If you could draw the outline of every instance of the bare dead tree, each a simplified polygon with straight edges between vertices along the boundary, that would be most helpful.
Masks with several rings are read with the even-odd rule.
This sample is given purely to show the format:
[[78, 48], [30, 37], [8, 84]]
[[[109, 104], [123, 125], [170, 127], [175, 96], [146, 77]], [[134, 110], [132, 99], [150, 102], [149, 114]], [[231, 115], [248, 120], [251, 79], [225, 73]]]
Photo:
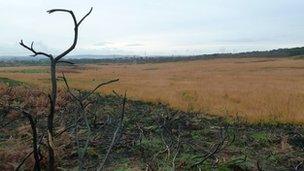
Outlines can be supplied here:
[[50, 62], [50, 66], [51, 86], [51, 92], [49, 96], [50, 102], [50, 111], [47, 119], [48, 137], [48, 170], [55, 170], [55, 166], [54, 147], [53, 143], [54, 129], [54, 121], [55, 109], [57, 97], [57, 86], [56, 67], [58, 63], [63, 62], [67, 63], [66, 61], [62, 61], [61, 59], [72, 51], [76, 46], [78, 39], [78, 33], [79, 27], [84, 20], [90, 15], [93, 9], [92, 7], [89, 12], [83, 17], [78, 21], [77, 20], [75, 15], [73, 11], [64, 9], [54, 9], [47, 11], [50, 14], [57, 12], [62, 12], [70, 14], [73, 20], [74, 24], [74, 39], [72, 45], [66, 50], [60, 54], [56, 56], [44, 52], [38, 51], [35, 50], [33, 46], [35, 42], [32, 42], [30, 46], [24, 44], [23, 40], [20, 41], [20, 45], [34, 54], [31, 56], [36, 56], [41, 55], [46, 57], [49, 58]]

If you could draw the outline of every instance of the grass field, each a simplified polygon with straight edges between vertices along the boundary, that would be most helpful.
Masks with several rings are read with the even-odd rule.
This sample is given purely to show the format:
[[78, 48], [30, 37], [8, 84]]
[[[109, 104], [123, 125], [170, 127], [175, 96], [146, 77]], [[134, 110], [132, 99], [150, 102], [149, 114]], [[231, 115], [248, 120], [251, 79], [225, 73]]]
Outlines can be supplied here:
[[[304, 60], [287, 59], [253, 58], [245, 59], [220, 59], [152, 64], [103, 64], [89, 65], [74, 67], [59, 67], [59, 72], [65, 72], [71, 87], [85, 90], [89, 90], [99, 83], [110, 79], [119, 78], [119, 82], [103, 88], [100, 92], [110, 93], [113, 89], [122, 94], [126, 89], [130, 98], [148, 101], [156, 101], [166, 103], [173, 107], [187, 111], [195, 111], [224, 116], [237, 116], [245, 118], [248, 122], [272, 122], [295, 123], [304, 123]], [[49, 81], [49, 77], [48, 68], [43, 66], [34, 66], [32, 67], [6, 67], [0, 68], [0, 77], [20, 81], [43, 88], [47, 88]]]

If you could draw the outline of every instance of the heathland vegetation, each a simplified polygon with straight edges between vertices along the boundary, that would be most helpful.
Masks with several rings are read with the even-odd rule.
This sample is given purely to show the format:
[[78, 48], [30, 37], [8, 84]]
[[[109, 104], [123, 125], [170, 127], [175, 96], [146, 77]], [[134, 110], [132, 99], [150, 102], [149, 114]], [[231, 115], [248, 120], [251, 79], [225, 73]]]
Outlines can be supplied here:
[[274, 50], [274, 51], [208, 56], [160, 58], [134, 58], [98, 61], [85, 59], [77, 60], [79, 65], [62, 59], [76, 47], [78, 36], [78, 27], [91, 14], [92, 9], [78, 21], [72, 11], [64, 9], [49, 9], [48, 13], [62, 12], [70, 15], [74, 22], [74, 39], [72, 45], [57, 56], [36, 50], [33, 43], [29, 46], [21, 40], [20, 45], [36, 56], [42, 55], [48, 59], [34, 63], [26, 62], [26, 66], [9, 66], [23, 64], [16, 62], [4, 62], [0, 71], [0, 170], [99, 170], [250, 170], [303, 170], [304, 150], [303, 114], [304, 90], [304, 62], [301, 58], [303, 48]]
[[[60, 90], [58, 96], [57, 112], [54, 119], [54, 128], [55, 132], [53, 144], [55, 151], [56, 169], [61, 170], [71, 169], [76, 170], [82, 169], [95, 170], [106, 157], [105, 170], [234, 170], [299, 170], [303, 168], [302, 161], [304, 157], [303, 148], [303, 127], [281, 124], [246, 124], [240, 117], [228, 121], [224, 118], [215, 117], [200, 113], [179, 111], [158, 103], [147, 103], [140, 101], [128, 100], [124, 102], [123, 97], [116, 94], [107, 95], [93, 94], [85, 103], [91, 103], [83, 109], [75, 99], [67, 92]], [[0, 90], [1, 120], [0, 131], [0, 170], [22, 169], [29, 170], [34, 167], [35, 161], [32, 155], [32, 142], [31, 127], [20, 110], [24, 110], [33, 114], [38, 132], [38, 147], [41, 153], [40, 165], [44, 171], [47, 161], [46, 145], [44, 141], [47, 137], [45, 117], [47, 116], [49, 104], [48, 99], [43, 91], [36, 88], [20, 86], [9, 86], [1, 85]], [[123, 123], [113, 144], [113, 134], [117, 131], [117, 123]], [[84, 92], [72, 90], [79, 97], [85, 97], [89, 92]], [[90, 132], [87, 128], [86, 122], [82, 117], [84, 113], [90, 126]], [[123, 122], [120, 121], [123, 108]]]
[[[103, 93], [111, 93], [113, 89], [121, 93], [127, 90], [129, 98], [139, 100], [165, 103], [177, 109], [185, 111], [207, 113], [214, 115], [223, 116], [241, 117], [248, 122], [268, 122], [295, 123], [300, 124], [304, 122], [304, 118], [302, 114], [304, 110], [304, 81], [303, 77], [304, 73], [304, 60], [292, 58], [224, 58], [220, 59], [188, 61], [151, 64], [122, 64], [102, 63], [93, 65], [91, 64], [68, 66], [59, 66], [58, 73], [64, 72], [71, 79], [70, 83], [71, 87], [83, 90], [90, 90], [99, 82], [115, 78], [120, 78], [119, 84], [108, 85], [99, 91]], [[31, 86], [42, 88], [46, 90], [49, 88], [49, 71], [47, 66], [24, 66], [22, 67], [6, 67], [0, 69], [0, 77], [19, 81]], [[59, 86], [64, 87], [63, 82], [59, 80]]]
[[[98, 167], [107, 170], [275, 170], [301, 170], [303, 166], [303, 148], [304, 134], [302, 125], [304, 120], [302, 115], [304, 98], [303, 75], [303, 60], [298, 58], [222, 58], [215, 59], [161, 63], [134, 64], [126, 63], [111, 63], [64, 65], [57, 68], [59, 90], [54, 121], [54, 133], [55, 167], [60, 170], [71, 169], [85, 169], [94, 170]], [[0, 68], [0, 107], [1, 121], [0, 168], [5, 170], [34, 168], [35, 162], [33, 156], [31, 127], [21, 110], [31, 113], [38, 131], [36, 139], [40, 150], [40, 165], [44, 170], [47, 165], [46, 145], [43, 141], [47, 139], [45, 119], [49, 110], [49, 101], [46, 95], [50, 87], [49, 69], [45, 66], [20, 66]], [[113, 78], [119, 78], [120, 82], [102, 87], [92, 94], [90, 92], [97, 84]], [[121, 96], [127, 90], [128, 98]]]

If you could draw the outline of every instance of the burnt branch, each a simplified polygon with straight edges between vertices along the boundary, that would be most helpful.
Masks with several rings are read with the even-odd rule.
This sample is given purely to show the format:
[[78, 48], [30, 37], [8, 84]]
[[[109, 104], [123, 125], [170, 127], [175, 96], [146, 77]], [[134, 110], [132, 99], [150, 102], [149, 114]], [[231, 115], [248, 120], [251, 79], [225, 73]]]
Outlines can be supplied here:
[[80, 103], [82, 103], [82, 102], [71, 90], [66, 78], [64, 73], [62, 73], [62, 79], [63, 79], [67, 89], [68, 93], [76, 100]]
[[47, 57], [51, 59], [52, 58], [54, 57], [50, 54], [46, 54], [48, 53], [36, 51], [33, 47], [34, 42], [31, 43], [31, 46], [29, 46], [25, 44], [24, 43], [22, 39], [19, 43], [20, 45], [33, 53], [32, 57], [33, 56], [34, 57], [38, 55], [42, 55]]
[[[34, 150], [32, 151], [26, 155], [19, 165], [17, 167], [15, 170], [18, 171], [20, 168], [25, 162], [34, 152]], [[38, 148], [39, 150], [40, 148], [40, 143], [41, 145], [44, 137], [44, 134], [43, 134], [40, 139], [38, 145], [39, 143]], [[41, 158], [41, 156], [39, 160], [40, 162]]]
[[114, 92], [112, 93], [118, 97], [121, 97], [115, 90], [111, 91]]
[[55, 59], [56, 62], [60, 60], [61, 58], [65, 56], [73, 50], [76, 46], [78, 39], [78, 29], [80, 25], [86, 17], [90, 15], [93, 9], [92, 6], [90, 10], [78, 23], [76, 17], [73, 11], [64, 9], [56, 9], [48, 10], [47, 12], [50, 14], [57, 12], [62, 12], [69, 13], [71, 16], [73, 20], [74, 24], [74, 39], [72, 45], [65, 51], [58, 55]]
[[107, 152], [102, 162], [99, 166], [97, 170], [97, 171], [101, 171], [104, 167], [108, 158], [109, 155], [112, 149], [116, 142], [118, 135], [121, 130], [123, 126], [123, 122], [125, 113], [125, 107], [127, 98], [126, 97], [126, 92], [125, 92], [122, 104], [122, 109], [119, 122], [115, 131], [113, 135], [111, 143], [108, 149], [107, 148]]
[[[300, 163], [299, 161], [299, 165], [298, 163], [294, 168], [295, 171], [299, 171], [301, 168], [304, 169], [300, 166], [303, 166], [303, 161], [301, 161]], [[262, 169], [261, 171], [263, 171]], [[260, 171], [260, 170], [259, 169], [259, 171]]]
[[[96, 88], [89, 92], [90, 93], [86, 95], [82, 98], [75, 95], [72, 91], [69, 85], [64, 73], [62, 73], [62, 78], [66, 86], [67, 90], [67, 91], [72, 97], [74, 99], [78, 102], [81, 109], [82, 112], [83, 110], [82, 117], [84, 119], [87, 129], [88, 133], [89, 131], [89, 135], [87, 138], [84, 148], [78, 152], [79, 158], [79, 166], [82, 170], [84, 165], [83, 162], [83, 160], [91, 139], [92, 133], [90, 124], [86, 114], [91, 113], [85, 109], [88, 104], [90, 104], [90, 102], [86, 104], [85, 105], [85, 100], [91, 96], [97, 89], [105, 85], [118, 81], [118, 79], [113, 80], [99, 84]], [[118, 126], [117, 130], [115, 131], [113, 141], [115, 142], [117, 135], [116, 135], [121, 128], [121, 126]], [[76, 136], [75, 135], [78, 148], [79, 150], [80, 148], [79, 140], [77, 134], [77, 130], [75, 132]], [[76, 121], [75, 127], [77, 128], [78, 121]], [[121, 113], [124, 113], [124, 108], [123, 106], [123, 112]], [[109, 148], [111, 149], [114, 144]], [[110, 151], [107, 152], [110, 153]], [[122, 123], [122, 118], [121, 121]]]
[[113, 79], [115, 80], [111, 80], [106, 82], [101, 83], [97, 86], [90, 92], [88, 93], [90, 94], [88, 94], [81, 99], [84, 100], [85, 100], [89, 97], [97, 90], [101, 87], [115, 82], [119, 81], [119, 79]]
[[[228, 146], [232, 144], [235, 140], [235, 135], [233, 135], [233, 137], [231, 141], [229, 143], [229, 135], [224, 135], [226, 136], [222, 136], [221, 140], [216, 144], [214, 144], [209, 153], [208, 153], [199, 161], [193, 164], [191, 167], [194, 167], [204, 163], [207, 160], [224, 149]], [[220, 133], [222, 134], [227, 130], [224, 130]], [[226, 141], [226, 145], [225, 143]]]
[[33, 53], [32, 57], [33, 56], [42, 55], [47, 56], [50, 60], [50, 66], [51, 88], [51, 92], [49, 96], [50, 102], [50, 112], [47, 119], [48, 137], [48, 142], [47, 140], [48, 148], [48, 170], [55, 170], [55, 157], [53, 141], [54, 131], [53, 132], [54, 126], [54, 116], [56, 112], [57, 90], [57, 85], [56, 66], [58, 62], [73, 64], [70, 62], [64, 61], [60, 61], [61, 57], [62, 58], [72, 51], [76, 46], [78, 38], [78, 29], [80, 25], [91, 13], [93, 8], [91, 8], [89, 12], [83, 17], [81, 19], [78, 23], [73, 11], [64, 9], [54, 9], [47, 11], [50, 14], [57, 12], [62, 12], [70, 14], [73, 20], [74, 24], [74, 39], [72, 45], [66, 50], [54, 58], [53, 55], [42, 52], [36, 51], [33, 47], [34, 42], [33, 44], [32, 42], [30, 46], [24, 44], [23, 40], [20, 41], [20, 45]]
[[35, 161], [35, 163], [34, 170], [38, 171], [42, 170], [40, 168], [40, 154], [37, 141], [37, 131], [36, 124], [31, 114], [28, 113], [24, 111], [22, 112], [25, 117], [28, 118], [29, 121], [31, 126], [33, 139], [32, 140], [33, 146], [33, 150]]
[[67, 90], [72, 97], [79, 102], [82, 103], [83, 107], [87, 106], [83, 104], [83, 101], [90, 97], [93, 94], [101, 87], [115, 82], [119, 81], [119, 79], [116, 79], [101, 83], [88, 93], [88, 94], [81, 98], [77, 97], [74, 93], [73, 94], [67, 80], [64, 73], [62, 73], [62, 78], [66, 86]]
[[86, 18], [86, 17], [90, 15], [93, 9], [93, 8], [92, 6], [90, 10], [77, 24], [79, 26]]
[[176, 169], [175, 162], [178, 155], [180, 151], [180, 147], [181, 143], [180, 140], [180, 136], [179, 134], [177, 141], [177, 150], [173, 158], [172, 163], [172, 171], [175, 171]]
[[56, 134], [54, 137], [57, 137], [68, 131], [70, 129], [77, 126], [77, 125], [81, 120], [83, 118], [79, 118], [76, 122], [75, 124], [69, 126], [63, 130], [57, 133]]

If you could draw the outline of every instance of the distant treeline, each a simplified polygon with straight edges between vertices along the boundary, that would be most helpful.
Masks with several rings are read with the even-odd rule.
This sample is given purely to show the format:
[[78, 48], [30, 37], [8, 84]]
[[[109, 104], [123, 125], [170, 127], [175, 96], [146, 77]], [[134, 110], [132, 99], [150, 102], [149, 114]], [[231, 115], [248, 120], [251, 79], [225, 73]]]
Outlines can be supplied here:
[[[17, 60], [13, 59], [15, 60], [9, 60], [1, 61], [0, 59], [0, 67], [4, 67], [19, 66], [40, 66], [47, 65], [49, 63], [47, 59], [35, 60]], [[28, 58], [32, 58], [34, 57], [30, 57]]]
[[[110, 63], [157, 63], [166, 62], [185, 61], [189, 61], [205, 59], [228, 58], [250, 58], [254, 57], [273, 58], [291, 57], [304, 55], [304, 47], [297, 47], [295, 48], [290, 48], [280, 49], [265, 51], [257, 51], [238, 53], [228, 53], [210, 54], [206, 55], [188, 56], [166, 56], [144, 57], [136, 56], [132, 57], [128, 57], [106, 58], [99, 58], [101, 59], [93, 58], [89, 58], [71, 59], [67, 60], [76, 64], [88, 64], [105, 63], [103, 64]], [[48, 59], [42, 59], [38, 60], [13, 60], [1, 61], [0, 66], [19, 66], [30, 65], [28, 66], [35, 65], [48, 65]]]

